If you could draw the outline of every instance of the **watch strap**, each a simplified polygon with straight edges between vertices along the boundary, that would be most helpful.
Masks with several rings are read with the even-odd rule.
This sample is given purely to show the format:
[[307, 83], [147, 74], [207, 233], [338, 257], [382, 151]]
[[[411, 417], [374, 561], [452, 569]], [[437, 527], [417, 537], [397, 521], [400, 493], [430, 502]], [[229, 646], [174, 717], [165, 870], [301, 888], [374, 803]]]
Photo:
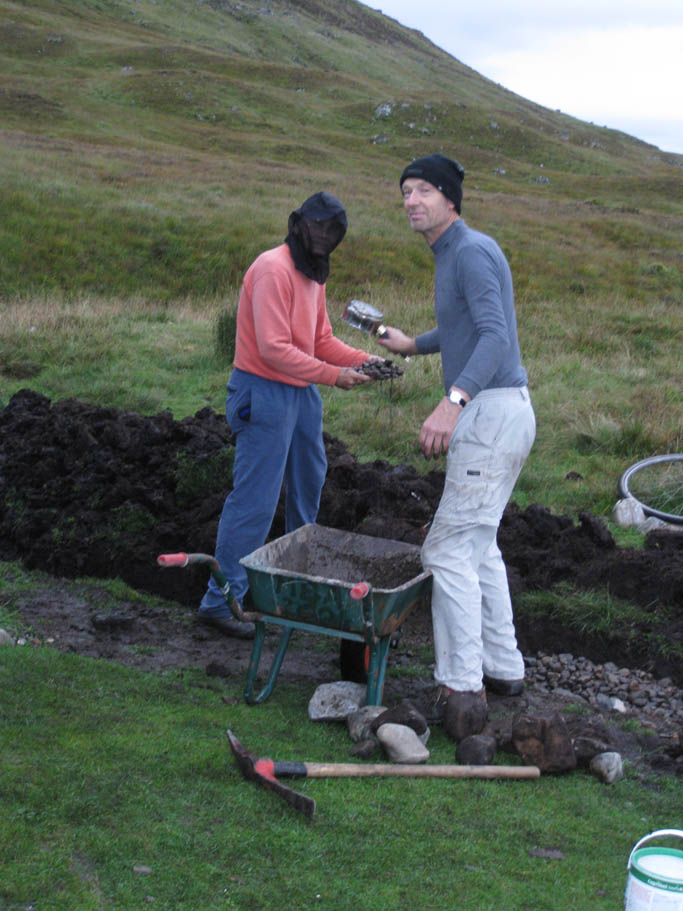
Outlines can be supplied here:
[[458, 405], [463, 408], [466, 406], [467, 402], [462, 396], [459, 391], [454, 389], [450, 389], [447, 395], [448, 398], [451, 403]]

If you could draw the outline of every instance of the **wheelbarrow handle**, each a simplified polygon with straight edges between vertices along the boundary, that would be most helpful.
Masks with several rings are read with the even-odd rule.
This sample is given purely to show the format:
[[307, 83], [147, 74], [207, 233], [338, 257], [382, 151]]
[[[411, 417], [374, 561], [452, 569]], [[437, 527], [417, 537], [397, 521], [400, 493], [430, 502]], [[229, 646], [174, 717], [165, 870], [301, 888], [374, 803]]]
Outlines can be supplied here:
[[183, 552], [173, 554], [162, 554], [157, 557], [157, 562], [160, 566], [167, 567], [185, 567], [188, 562], [188, 555]]
[[236, 619], [243, 622], [254, 622], [262, 618], [260, 613], [244, 611], [238, 601], [231, 595], [229, 586], [217, 560], [212, 556], [200, 553], [189, 553], [181, 552], [173, 554], [162, 554], [157, 557], [157, 564], [162, 567], [184, 567], [195, 564], [205, 564], [209, 566], [212, 575], [221, 592], [225, 598], [231, 612]]
[[370, 587], [368, 583], [363, 581], [357, 583], [351, 588], [349, 593], [352, 599], [357, 600], [361, 600], [366, 597], [370, 591]]
[[220, 566], [215, 557], [206, 554], [198, 553], [189, 553], [181, 552], [174, 554], [162, 554], [157, 557], [157, 562], [160, 566], [169, 567], [183, 567], [194, 564], [207, 564], [213, 573], [221, 573]]

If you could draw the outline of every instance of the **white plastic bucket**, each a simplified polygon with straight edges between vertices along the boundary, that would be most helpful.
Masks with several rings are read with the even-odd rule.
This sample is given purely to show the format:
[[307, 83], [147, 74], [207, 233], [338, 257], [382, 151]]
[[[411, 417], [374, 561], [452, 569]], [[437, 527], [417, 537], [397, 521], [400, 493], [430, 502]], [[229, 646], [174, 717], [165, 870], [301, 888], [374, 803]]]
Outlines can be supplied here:
[[642, 847], [645, 843], [660, 837], [672, 837], [680, 839], [683, 848], [683, 831], [673, 829], [657, 830], [638, 841], [631, 852], [627, 866], [628, 874], [625, 898], [625, 911], [683, 911], [683, 850], [665, 847]]

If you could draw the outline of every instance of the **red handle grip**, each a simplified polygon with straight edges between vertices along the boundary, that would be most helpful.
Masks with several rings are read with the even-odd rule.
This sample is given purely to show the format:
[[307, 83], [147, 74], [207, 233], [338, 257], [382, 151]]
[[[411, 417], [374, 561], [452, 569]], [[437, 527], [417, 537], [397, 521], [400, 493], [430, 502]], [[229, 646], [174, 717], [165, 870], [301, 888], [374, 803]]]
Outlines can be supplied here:
[[366, 597], [369, 591], [369, 587], [368, 583], [364, 582], [358, 582], [351, 588], [350, 592], [350, 596], [355, 600], [360, 600], [365, 597]]
[[188, 557], [186, 553], [182, 552], [181, 553], [171, 554], [162, 554], [157, 557], [157, 562], [160, 566], [169, 567], [175, 566], [184, 567], [188, 561]]

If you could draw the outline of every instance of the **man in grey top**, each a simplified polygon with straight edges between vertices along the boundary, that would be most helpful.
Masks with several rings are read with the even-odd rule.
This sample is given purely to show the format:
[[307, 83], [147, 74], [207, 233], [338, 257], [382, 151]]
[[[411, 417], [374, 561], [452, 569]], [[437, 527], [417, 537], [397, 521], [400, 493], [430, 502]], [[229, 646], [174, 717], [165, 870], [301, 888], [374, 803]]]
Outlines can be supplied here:
[[436, 328], [412, 339], [393, 326], [378, 344], [403, 355], [441, 353], [445, 395], [421, 426], [420, 445], [426, 459], [448, 455], [444, 491], [422, 551], [423, 564], [433, 575], [432, 610], [436, 665], [435, 721], [452, 693], [475, 693], [485, 699], [485, 687], [507, 697], [521, 694], [524, 684], [524, 663], [516, 641], [506, 570], [496, 541], [497, 527], [535, 436], [535, 420], [519, 350], [511, 273], [504, 255], [495, 240], [468, 227], [460, 216], [464, 170], [459, 163], [437, 153], [414, 161], [404, 169], [400, 180], [403, 202], [412, 230], [422, 234], [434, 253]]

